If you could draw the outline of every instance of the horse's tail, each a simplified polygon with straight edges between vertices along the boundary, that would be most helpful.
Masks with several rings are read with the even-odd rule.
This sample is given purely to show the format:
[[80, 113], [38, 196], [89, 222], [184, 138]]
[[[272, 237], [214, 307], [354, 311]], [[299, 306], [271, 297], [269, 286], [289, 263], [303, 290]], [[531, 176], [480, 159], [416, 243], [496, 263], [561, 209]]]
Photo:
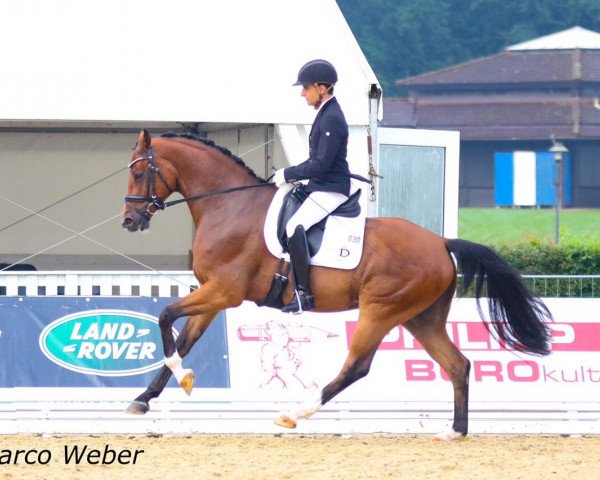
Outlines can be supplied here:
[[[446, 239], [447, 250], [456, 256], [459, 271], [463, 274], [461, 292], [465, 293], [474, 282], [474, 290], [479, 314], [487, 327], [496, 338], [502, 341], [506, 347], [536, 355], [546, 355], [550, 353], [551, 333], [547, 323], [553, 319], [551, 314], [540, 298], [531, 293], [525, 285], [518, 271], [509, 265], [494, 251], [486, 246], [459, 239]], [[486, 286], [489, 300], [489, 318], [492, 331], [487, 323], [479, 302], [482, 295], [484, 286]]]

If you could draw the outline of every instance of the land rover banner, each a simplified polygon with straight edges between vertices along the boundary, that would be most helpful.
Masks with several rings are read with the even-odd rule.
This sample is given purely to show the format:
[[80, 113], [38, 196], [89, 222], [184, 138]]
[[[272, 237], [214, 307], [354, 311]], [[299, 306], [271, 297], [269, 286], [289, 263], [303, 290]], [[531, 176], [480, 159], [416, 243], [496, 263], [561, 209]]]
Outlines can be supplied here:
[[[173, 302], [173, 298], [65, 297], [0, 297], [0, 365], [0, 387], [143, 387], [149, 383], [162, 365], [164, 358], [158, 320], [161, 311], [167, 304]], [[196, 385], [203, 387], [229, 387], [227, 342], [225, 332], [225, 315], [221, 314], [213, 323], [186, 359], [193, 366], [197, 376]], [[184, 322], [183, 318], [174, 325], [173, 333], [176, 337]]]

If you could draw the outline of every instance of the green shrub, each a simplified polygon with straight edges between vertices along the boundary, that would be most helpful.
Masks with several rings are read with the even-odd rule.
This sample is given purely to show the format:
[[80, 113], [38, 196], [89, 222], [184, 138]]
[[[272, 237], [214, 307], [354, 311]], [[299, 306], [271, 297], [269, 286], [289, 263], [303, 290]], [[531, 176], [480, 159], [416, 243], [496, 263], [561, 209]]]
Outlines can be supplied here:
[[[494, 247], [505, 260], [524, 275], [600, 275], [600, 242], [580, 239], [572, 237], [561, 238], [561, 243], [557, 245], [553, 243], [534, 241], [509, 245], [499, 245]], [[600, 297], [600, 281], [592, 279], [565, 279], [555, 278], [545, 279], [529, 278], [525, 282], [538, 295], [546, 297]]]
[[568, 239], [557, 245], [552, 243], [544, 243], [536, 241], [511, 245], [501, 245], [494, 247], [505, 260], [523, 274], [540, 275], [600, 275], [600, 242], [587, 242], [575, 239]]

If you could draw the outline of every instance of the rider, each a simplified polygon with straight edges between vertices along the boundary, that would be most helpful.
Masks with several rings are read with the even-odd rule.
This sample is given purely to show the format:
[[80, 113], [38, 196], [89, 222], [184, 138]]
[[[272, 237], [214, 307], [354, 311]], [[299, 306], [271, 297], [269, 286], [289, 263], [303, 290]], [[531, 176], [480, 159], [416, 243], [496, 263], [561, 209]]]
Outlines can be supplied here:
[[304, 64], [299, 71], [295, 86], [302, 85], [301, 94], [309, 105], [314, 107], [318, 112], [313, 123], [309, 138], [309, 158], [298, 165], [278, 170], [275, 174], [273, 180], [278, 187], [285, 183], [301, 180], [310, 180], [304, 189], [310, 195], [289, 221], [286, 228], [290, 258], [293, 270], [295, 288], [292, 300], [282, 311], [296, 313], [315, 308], [314, 297], [310, 290], [309, 279], [310, 259], [306, 237], [306, 231], [324, 218], [347, 200], [350, 192], [350, 174], [347, 160], [348, 126], [343, 113], [333, 93], [338, 78], [335, 68], [327, 60], [317, 59]]

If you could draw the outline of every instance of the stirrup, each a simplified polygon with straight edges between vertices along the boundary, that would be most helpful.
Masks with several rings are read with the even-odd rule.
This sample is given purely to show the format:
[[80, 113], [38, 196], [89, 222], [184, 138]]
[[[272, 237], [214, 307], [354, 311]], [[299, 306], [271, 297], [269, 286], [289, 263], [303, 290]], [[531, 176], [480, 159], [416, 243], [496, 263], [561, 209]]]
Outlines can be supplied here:
[[285, 313], [292, 313], [296, 315], [303, 313], [305, 311], [311, 310], [315, 308], [314, 296], [309, 292], [305, 292], [301, 290], [294, 290], [294, 294], [292, 299], [289, 304], [283, 307], [281, 311]]

